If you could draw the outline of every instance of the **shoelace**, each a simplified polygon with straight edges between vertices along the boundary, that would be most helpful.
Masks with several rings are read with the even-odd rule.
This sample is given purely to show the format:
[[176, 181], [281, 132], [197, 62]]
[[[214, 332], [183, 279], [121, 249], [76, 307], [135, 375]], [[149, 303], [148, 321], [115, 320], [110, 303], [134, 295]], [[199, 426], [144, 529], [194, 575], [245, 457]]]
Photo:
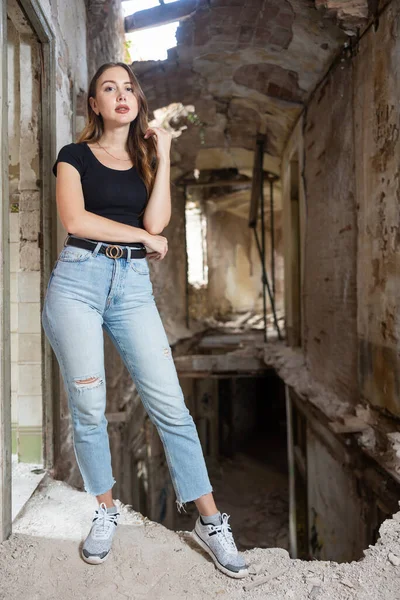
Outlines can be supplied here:
[[119, 512], [111, 514], [107, 512], [107, 508], [105, 503], [101, 503], [99, 507], [95, 512], [95, 516], [93, 519], [94, 524], [93, 528], [92, 533], [93, 538], [98, 539], [105, 539], [109, 536], [111, 527], [115, 527], [114, 523], [115, 523], [120, 513]]
[[229, 551], [233, 551], [237, 552], [236, 545], [233, 538], [232, 531], [230, 525], [228, 521], [231, 516], [226, 513], [222, 513], [221, 516], [222, 522], [220, 525], [214, 526], [214, 530], [222, 534], [221, 541], [224, 547]]

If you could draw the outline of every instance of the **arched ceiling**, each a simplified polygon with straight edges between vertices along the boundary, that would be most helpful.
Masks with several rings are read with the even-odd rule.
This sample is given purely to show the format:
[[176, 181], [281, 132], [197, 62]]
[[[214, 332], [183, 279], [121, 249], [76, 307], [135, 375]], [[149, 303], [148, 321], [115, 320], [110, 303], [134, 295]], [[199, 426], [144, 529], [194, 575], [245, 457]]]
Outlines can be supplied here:
[[[265, 131], [267, 135], [267, 152], [264, 165], [275, 173], [279, 167], [279, 159], [288, 136], [308, 97], [348, 37], [324, 12], [317, 10], [312, 0], [181, 0], [174, 3], [141, 12], [126, 18], [126, 29], [132, 30], [145, 27], [167, 21], [167, 17], [176, 18], [172, 11], [187, 11], [177, 31], [177, 47], [169, 51], [167, 60], [132, 63], [152, 110], [176, 102], [194, 105], [196, 113], [204, 126], [204, 145], [198, 137], [199, 127], [192, 126], [178, 139], [179, 161], [184, 155], [190, 167], [217, 168], [216, 160], [224, 167], [250, 168], [247, 151], [254, 151], [256, 131]], [[317, 1], [319, 5], [328, 10], [332, 10], [327, 1]]]
[[166, 61], [133, 62], [132, 68], [137, 75], [152, 110], [178, 102], [196, 107], [197, 123], [187, 122], [188, 128], [173, 142], [172, 171], [174, 179], [198, 169], [222, 169], [237, 168], [240, 173], [251, 174], [257, 132], [266, 133], [264, 168], [276, 174], [280, 173], [280, 158], [289, 135], [312, 92], [346, 42], [368, 19], [368, 0], [228, 0], [180, 0], [180, 1], [139, 12], [125, 19], [125, 31], [147, 28], [176, 19], [179, 12], [180, 25], [177, 30], [177, 47], [170, 49]]

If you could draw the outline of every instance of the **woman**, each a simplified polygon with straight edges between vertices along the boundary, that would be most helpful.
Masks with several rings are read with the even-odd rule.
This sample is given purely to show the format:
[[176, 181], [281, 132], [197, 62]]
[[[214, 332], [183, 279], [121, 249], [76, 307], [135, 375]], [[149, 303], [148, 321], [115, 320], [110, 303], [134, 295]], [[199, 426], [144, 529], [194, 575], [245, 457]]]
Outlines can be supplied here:
[[156, 426], [165, 450], [179, 510], [189, 501], [194, 501], [199, 512], [192, 535], [198, 544], [208, 552], [220, 570], [233, 578], [247, 575], [247, 567], [236, 547], [226, 513], [221, 514], [215, 504], [196, 428], [185, 403], [167, 337], [154, 299], [147, 260], [163, 260], [168, 250], [168, 241], [159, 233], [167, 226], [171, 215], [170, 184], [170, 134], [160, 128], [149, 128], [147, 102], [136, 78], [128, 65], [117, 62], [102, 65], [91, 80], [88, 95], [88, 120], [78, 142], [65, 145], [59, 152], [53, 171], [57, 177], [56, 196], [58, 212], [68, 236], [49, 279], [42, 315], [43, 328], [56, 355], [68, 397], [68, 403], [72, 418], [74, 450], [86, 491], [96, 496], [99, 506], [94, 515], [90, 531], [83, 545], [82, 558], [93, 565], [103, 562], [109, 554], [119, 514], [112, 498], [113, 478], [105, 412], [106, 396], [103, 345], [103, 329], [107, 332], [120, 354], [134, 381], [149, 417]]

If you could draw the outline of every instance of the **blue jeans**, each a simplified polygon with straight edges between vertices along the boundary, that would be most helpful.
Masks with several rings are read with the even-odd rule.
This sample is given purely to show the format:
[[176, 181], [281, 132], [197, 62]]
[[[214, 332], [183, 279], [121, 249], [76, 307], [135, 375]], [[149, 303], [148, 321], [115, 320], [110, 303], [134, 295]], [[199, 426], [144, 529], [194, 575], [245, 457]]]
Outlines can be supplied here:
[[185, 402], [166, 334], [154, 299], [147, 258], [110, 258], [98, 252], [103, 243], [99, 242], [93, 250], [82, 249], [74, 246], [63, 246], [49, 279], [42, 315], [42, 326], [57, 358], [67, 395], [73, 426], [73, 442], [76, 459], [82, 476], [86, 492], [97, 496], [111, 489], [115, 482], [112, 472], [106, 413], [106, 389], [103, 341], [103, 329], [107, 332], [118, 351], [135, 384], [147, 414], [156, 427], [163, 444], [179, 511], [184, 504], [212, 491], [196, 427]]

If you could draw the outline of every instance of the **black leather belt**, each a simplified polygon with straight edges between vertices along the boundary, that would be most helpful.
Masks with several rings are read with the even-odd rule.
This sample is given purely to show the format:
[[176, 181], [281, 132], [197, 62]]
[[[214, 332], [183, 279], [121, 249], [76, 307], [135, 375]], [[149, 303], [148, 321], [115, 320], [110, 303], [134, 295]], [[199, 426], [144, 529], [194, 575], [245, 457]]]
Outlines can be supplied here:
[[[146, 257], [147, 251], [145, 247], [140, 245], [132, 246], [129, 244], [124, 245], [106, 244], [103, 242], [101, 247], [99, 248], [98, 252], [107, 256], [107, 257], [115, 259], [120, 258], [128, 258], [128, 245], [130, 249], [131, 258], [141, 258]], [[78, 247], [80, 248], [94, 250], [98, 242], [83, 239], [69, 236], [65, 242], [65, 246], [69, 245]]]

